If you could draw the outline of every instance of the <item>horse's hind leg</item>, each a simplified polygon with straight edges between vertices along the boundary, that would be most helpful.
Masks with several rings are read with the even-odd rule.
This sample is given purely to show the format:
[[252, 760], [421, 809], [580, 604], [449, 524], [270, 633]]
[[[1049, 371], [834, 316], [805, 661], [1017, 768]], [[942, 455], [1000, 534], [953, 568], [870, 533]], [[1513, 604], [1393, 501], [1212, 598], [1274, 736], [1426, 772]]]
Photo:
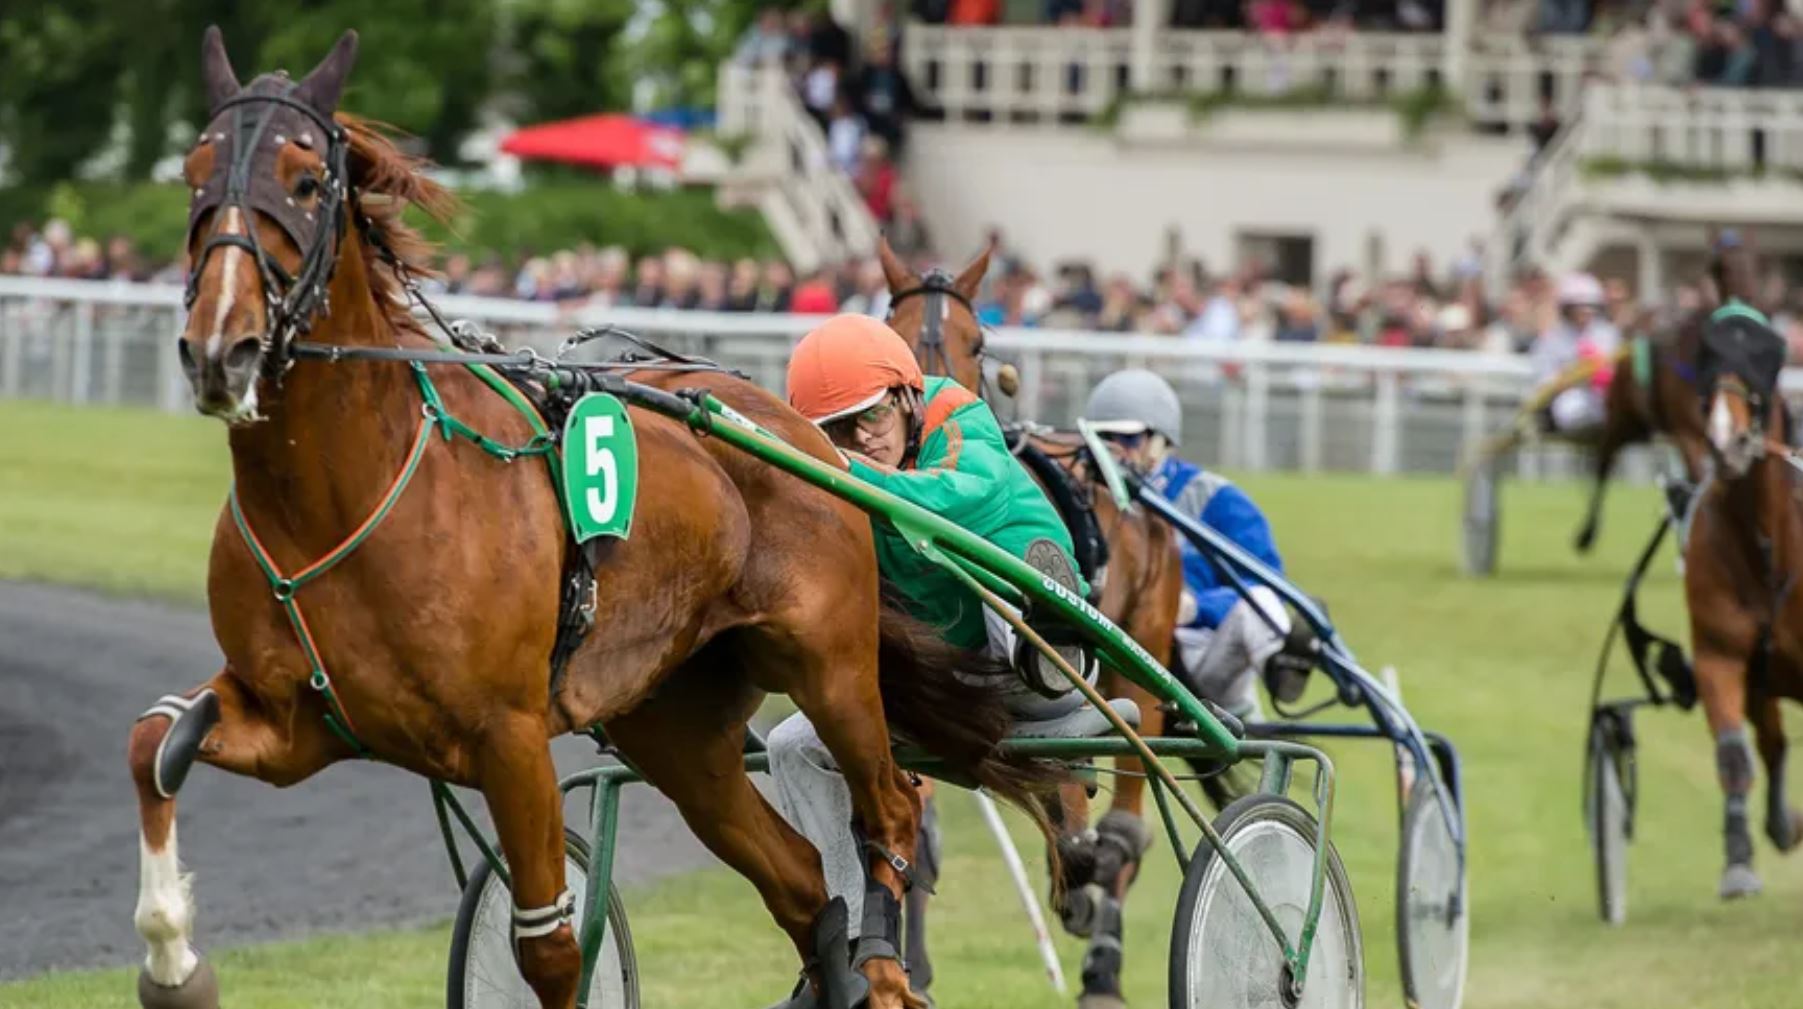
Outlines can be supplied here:
[[1782, 717], [1777, 696], [1760, 690], [1751, 698], [1749, 707], [1758, 749], [1767, 774], [1766, 834], [1779, 851], [1791, 851], [1803, 837], [1803, 813], [1788, 804], [1785, 780], [1787, 743], [1784, 735]]
[[321, 723], [298, 719], [271, 719], [229, 673], [223, 672], [188, 695], [165, 697], [134, 725], [128, 741], [128, 761], [138, 798], [140, 821], [140, 888], [133, 922], [148, 948], [138, 985], [139, 999], [144, 1009], [217, 1009], [217, 982], [212, 969], [191, 946], [194, 911], [188, 876], [180, 868], [176, 823], [176, 795], [189, 768], [196, 760], [282, 786], [302, 780], [345, 754]]
[[789, 935], [804, 962], [814, 956], [812, 925], [829, 900], [816, 850], [756, 791], [744, 770], [744, 723], [757, 698], [740, 679], [694, 664], [661, 686], [657, 693], [630, 712], [606, 723], [607, 736], [650, 782], [673, 801], [692, 830], [708, 849], [754, 885], [777, 924]]
[[1726, 863], [1717, 892], [1725, 900], [1758, 894], [1763, 887], [1752, 865], [1753, 851], [1747, 808], [1754, 772], [1752, 754], [1745, 727], [1746, 696], [1745, 685], [1745, 658], [1712, 651], [1699, 650], [1695, 663], [1699, 693], [1715, 743], [1715, 754], [1719, 781], [1725, 796], [1724, 815], [1724, 843]]
[[540, 717], [512, 711], [494, 718], [476, 765], [476, 778], [494, 823], [500, 846], [509, 866], [512, 888], [515, 951], [521, 975], [538, 998], [543, 1009], [574, 1009], [582, 960], [569, 922], [574, 897], [565, 889], [562, 802], [544, 725]]

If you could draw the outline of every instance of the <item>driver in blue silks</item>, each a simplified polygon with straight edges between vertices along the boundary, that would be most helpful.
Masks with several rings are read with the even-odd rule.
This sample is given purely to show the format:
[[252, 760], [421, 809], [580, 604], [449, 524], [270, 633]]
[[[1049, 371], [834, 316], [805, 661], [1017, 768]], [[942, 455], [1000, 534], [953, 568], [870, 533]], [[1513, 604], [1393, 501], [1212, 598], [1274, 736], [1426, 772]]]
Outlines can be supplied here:
[[[1313, 643], [1306, 624], [1293, 620], [1275, 591], [1247, 579], [1250, 599], [1245, 598], [1213, 562], [1180, 536], [1185, 589], [1177, 633], [1179, 674], [1191, 689], [1242, 719], [1262, 716], [1255, 683], [1260, 673], [1276, 699], [1287, 702], [1299, 698], [1312, 665]], [[1156, 373], [1132, 368], [1109, 375], [1091, 392], [1083, 417], [1117, 450], [1119, 458], [1183, 513], [1200, 520], [1281, 575], [1284, 567], [1267, 519], [1251, 498], [1227, 479], [1180, 458], [1175, 451], [1182, 425], [1181, 403], [1172, 387]]]

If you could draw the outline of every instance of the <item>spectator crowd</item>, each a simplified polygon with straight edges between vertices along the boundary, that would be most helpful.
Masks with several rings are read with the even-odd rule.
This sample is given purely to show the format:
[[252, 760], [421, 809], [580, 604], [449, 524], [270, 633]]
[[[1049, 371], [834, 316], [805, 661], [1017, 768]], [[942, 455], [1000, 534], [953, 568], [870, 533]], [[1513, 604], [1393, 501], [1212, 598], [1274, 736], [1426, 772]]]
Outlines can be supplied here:
[[[1215, 342], [1262, 341], [1460, 349], [1523, 354], [1558, 317], [1556, 278], [1530, 271], [1493, 298], [1483, 289], [1481, 248], [1475, 243], [1452, 263], [1436, 264], [1424, 252], [1399, 274], [1368, 281], [1342, 269], [1317, 288], [1282, 281], [1256, 260], [1233, 271], [1215, 272], [1193, 259], [1180, 259], [1159, 268], [1144, 282], [1121, 272], [1102, 276], [1087, 262], [1063, 262], [1044, 274], [991, 232], [992, 266], [974, 305], [985, 325], [1149, 334]], [[709, 260], [682, 248], [634, 258], [621, 248], [582, 247], [510, 262], [497, 254], [446, 256], [427, 289], [437, 293], [552, 302], [568, 309], [623, 307], [730, 312], [857, 313], [886, 316], [890, 297], [883, 271], [873, 257], [797, 275], [783, 260]], [[147, 263], [124, 236], [101, 239], [76, 235], [65, 221], [51, 220], [40, 228], [21, 224], [0, 253], [0, 274], [181, 283], [185, 262]], [[1626, 332], [1644, 303], [1621, 277], [1604, 277], [1604, 315]], [[1683, 309], [1700, 303], [1701, 290], [1683, 285], [1663, 295], [1666, 307]], [[918, 270], [945, 264], [924, 247], [903, 257]], [[1788, 334], [1803, 316], [1803, 303], [1781, 313]], [[1770, 301], [1778, 304], [1787, 289], [1774, 267]]]

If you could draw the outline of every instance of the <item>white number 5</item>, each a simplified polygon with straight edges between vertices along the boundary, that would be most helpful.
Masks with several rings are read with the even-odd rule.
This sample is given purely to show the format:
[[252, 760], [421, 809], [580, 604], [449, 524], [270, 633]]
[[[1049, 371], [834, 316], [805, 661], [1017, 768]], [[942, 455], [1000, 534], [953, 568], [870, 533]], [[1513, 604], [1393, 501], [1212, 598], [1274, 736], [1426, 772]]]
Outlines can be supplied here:
[[618, 506], [618, 467], [614, 450], [606, 444], [615, 436], [615, 418], [610, 415], [584, 418], [584, 454], [587, 474], [593, 476], [601, 474], [600, 488], [591, 487], [586, 490], [585, 503], [590, 516], [595, 523], [607, 523], [612, 520]]

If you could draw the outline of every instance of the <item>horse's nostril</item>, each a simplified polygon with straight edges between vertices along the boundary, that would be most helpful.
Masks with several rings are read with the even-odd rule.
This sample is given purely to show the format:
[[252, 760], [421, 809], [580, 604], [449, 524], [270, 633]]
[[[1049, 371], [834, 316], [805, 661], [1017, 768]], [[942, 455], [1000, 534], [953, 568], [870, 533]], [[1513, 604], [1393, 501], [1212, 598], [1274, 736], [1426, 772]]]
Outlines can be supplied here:
[[246, 336], [235, 341], [226, 353], [223, 364], [230, 371], [243, 371], [255, 366], [261, 352], [261, 340], [254, 336]]
[[185, 375], [192, 381], [197, 380], [199, 373], [199, 368], [189, 341], [183, 337], [177, 337], [177, 348], [179, 363]]

